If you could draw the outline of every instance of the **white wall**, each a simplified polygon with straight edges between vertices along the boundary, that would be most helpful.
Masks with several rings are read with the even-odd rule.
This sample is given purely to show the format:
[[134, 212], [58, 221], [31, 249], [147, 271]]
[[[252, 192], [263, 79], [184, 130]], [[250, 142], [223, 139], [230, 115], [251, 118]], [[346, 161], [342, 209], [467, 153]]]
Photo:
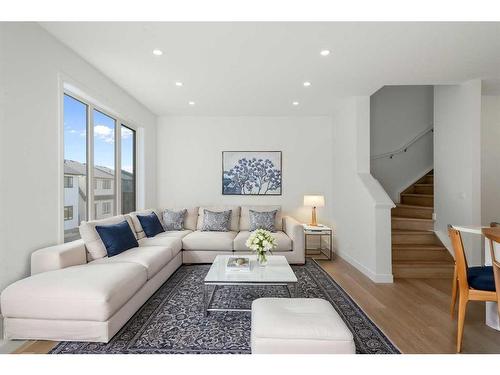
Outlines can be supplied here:
[[332, 156], [333, 163], [332, 167], [333, 181], [331, 202], [329, 208], [334, 221], [336, 243], [335, 247], [338, 254], [376, 282], [392, 282], [390, 208], [394, 205], [381, 186], [369, 173], [370, 165], [370, 102], [369, 97], [353, 97], [341, 101], [334, 110], [333, 123], [334, 131], [333, 135]]
[[[435, 230], [442, 241], [449, 246], [449, 242], [447, 234], [447, 225], [481, 225], [481, 138], [480, 134], [481, 120], [481, 81], [475, 80], [457, 85], [435, 86], [434, 93], [434, 167], [435, 211], [436, 215]], [[469, 235], [464, 235], [464, 242], [470, 266], [481, 263], [481, 242], [479, 238]]]
[[[371, 96], [371, 125], [370, 129], [371, 143], [371, 155], [379, 155], [396, 150], [405, 145], [416, 136], [432, 126], [433, 120], [433, 86], [385, 86]], [[399, 202], [399, 193], [433, 168], [433, 134], [428, 132], [425, 136], [408, 148], [407, 152], [396, 155], [391, 159], [386, 158], [371, 160], [371, 173], [381, 184], [394, 202]]]
[[147, 206], [156, 206], [156, 117], [148, 110], [93, 67], [34, 23], [0, 23], [0, 118], [1, 122], [0, 155], [0, 175], [2, 179], [0, 194], [0, 291], [9, 284], [29, 274], [30, 255], [35, 249], [57, 243], [62, 237], [62, 169], [60, 113], [60, 78], [65, 77], [81, 90], [92, 96], [133, 124], [144, 127], [147, 168], [145, 172], [145, 202]]
[[496, 95], [487, 95], [482, 97], [481, 120], [481, 216], [483, 225], [487, 225], [493, 221], [500, 221], [500, 156], [500, 96]]
[[[336, 176], [332, 176], [332, 135], [331, 118], [327, 117], [161, 117], [158, 126], [158, 203], [160, 207], [223, 204], [280, 204], [285, 214], [289, 214], [304, 222], [309, 222], [311, 209], [303, 206], [303, 194], [324, 194], [327, 207], [318, 209], [318, 221], [325, 224], [332, 224], [330, 191]], [[282, 161], [283, 185], [282, 196], [223, 196], [221, 184], [222, 151], [237, 151], [240, 150], [282, 150]]]

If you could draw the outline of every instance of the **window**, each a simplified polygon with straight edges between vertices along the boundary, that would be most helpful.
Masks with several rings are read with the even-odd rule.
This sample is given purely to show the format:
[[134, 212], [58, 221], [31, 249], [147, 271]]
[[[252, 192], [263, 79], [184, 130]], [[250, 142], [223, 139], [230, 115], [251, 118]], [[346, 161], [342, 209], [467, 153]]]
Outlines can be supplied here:
[[73, 206], [65, 206], [64, 209], [64, 220], [66, 221], [73, 220]]
[[[87, 173], [86, 162], [87, 164], [87, 135], [88, 113], [88, 106], [84, 103], [68, 95], [64, 95], [63, 129], [64, 149], [64, 240], [66, 242], [80, 238], [78, 227], [82, 220], [87, 220], [87, 189], [86, 185]], [[71, 215], [69, 212], [69, 207], [71, 207]], [[75, 188], [69, 189], [74, 186]]]
[[[65, 242], [80, 238], [78, 227], [83, 220], [99, 219], [120, 213], [128, 213], [136, 209], [136, 184], [135, 180], [136, 172], [135, 160], [136, 144], [136, 132], [117, 118], [97, 108], [91, 103], [81, 99], [74, 95], [64, 93], [64, 135], [64, 238]], [[68, 208], [71, 207], [71, 215]]]
[[71, 176], [64, 176], [64, 188], [73, 188], [73, 177]]
[[103, 202], [102, 205], [102, 215], [109, 215], [111, 212], [111, 202]]
[[[94, 137], [93, 141], [94, 155], [94, 179], [97, 180], [98, 178], [102, 180], [102, 189], [94, 189], [94, 200], [99, 201], [112, 195], [113, 203], [115, 199], [115, 194], [112, 189], [112, 185], [114, 185], [115, 171], [115, 136], [116, 120], [100, 111], [93, 109], [93, 127]], [[106, 212], [103, 205], [103, 215], [114, 214], [114, 212]], [[94, 218], [99, 219], [104, 217], [96, 212]], [[102, 190], [112, 190], [105, 192]], [[108, 209], [111, 210], [111, 204]]]
[[136, 188], [135, 177], [135, 153], [136, 135], [135, 131], [121, 124], [121, 196], [122, 213], [129, 213], [136, 210], [135, 192]]

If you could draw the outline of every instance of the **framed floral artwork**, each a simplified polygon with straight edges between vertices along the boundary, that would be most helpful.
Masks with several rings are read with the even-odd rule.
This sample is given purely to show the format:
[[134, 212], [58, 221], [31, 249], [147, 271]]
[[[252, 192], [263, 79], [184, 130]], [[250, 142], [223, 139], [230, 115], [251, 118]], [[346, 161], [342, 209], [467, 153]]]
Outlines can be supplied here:
[[222, 195], [282, 195], [282, 155], [281, 151], [222, 151]]

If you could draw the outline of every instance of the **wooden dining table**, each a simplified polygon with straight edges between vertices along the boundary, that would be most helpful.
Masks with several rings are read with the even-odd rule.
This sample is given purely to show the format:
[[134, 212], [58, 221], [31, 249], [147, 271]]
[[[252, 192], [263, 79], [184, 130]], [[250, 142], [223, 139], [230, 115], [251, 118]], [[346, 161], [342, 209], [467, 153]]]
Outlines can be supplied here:
[[500, 244], [500, 227], [484, 227], [482, 230], [482, 234], [487, 238], [492, 240], [495, 242]]
[[[464, 233], [470, 233], [484, 236], [484, 265], [492, 265], [490, 245], [490, 238], [494, 241], [496, 254], [500, 254], [500, 227], [472, 226], [452, 226], [456, 229]], [[491, 328], [500, 331], [500, 321], [496, 302], [485, 302], [486, 306], [485, 317], [485, 324]]]

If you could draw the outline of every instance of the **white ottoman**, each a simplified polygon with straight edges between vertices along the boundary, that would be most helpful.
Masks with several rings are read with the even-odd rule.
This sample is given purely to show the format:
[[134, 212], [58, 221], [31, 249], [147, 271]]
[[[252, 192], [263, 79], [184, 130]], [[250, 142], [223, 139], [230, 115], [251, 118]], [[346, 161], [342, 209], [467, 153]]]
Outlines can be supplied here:
[[252, 302], [251, 337], [251, 348], [252, 354], [351, 354], [355, 353], [355, 346], [352, 334], [330, 303], [322, 299], [298, 298], [261, 298]]

